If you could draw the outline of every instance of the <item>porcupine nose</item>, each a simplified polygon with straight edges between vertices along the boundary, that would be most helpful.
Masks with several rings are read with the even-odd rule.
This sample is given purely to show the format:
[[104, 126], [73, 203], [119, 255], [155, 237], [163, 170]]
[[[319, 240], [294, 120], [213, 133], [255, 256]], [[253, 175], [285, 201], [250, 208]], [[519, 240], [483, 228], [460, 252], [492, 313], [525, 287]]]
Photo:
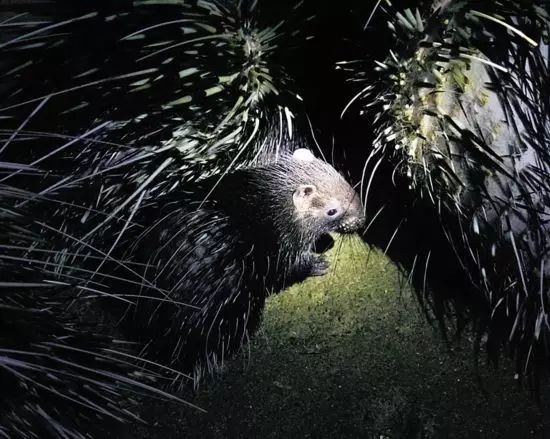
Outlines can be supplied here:
[[355, 193], [354, 193], [347, 209], [336, 231], [340, 233], [354, 233], [365, 227], [365, 217], [363, 211], [363, 207], [359, 196]]

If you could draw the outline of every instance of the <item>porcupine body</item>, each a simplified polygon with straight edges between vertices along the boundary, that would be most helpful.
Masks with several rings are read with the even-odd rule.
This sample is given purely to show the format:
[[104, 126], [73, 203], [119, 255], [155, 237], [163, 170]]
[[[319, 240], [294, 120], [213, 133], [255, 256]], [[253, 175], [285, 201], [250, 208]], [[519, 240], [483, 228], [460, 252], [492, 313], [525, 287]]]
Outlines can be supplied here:
[[452, 298], [434, 290], [428, 298], [439, 317], [458, 312], [448, 305], [467, 297], [471, 308], [475, 302], [475, 317], [480, 336], [486, 337], [488, 351], [496, 356], [504, 345], [516, 361], [518, 373], [536, 376], [548, 370], [549, 327], [547, 323], [548, 287], [548, 216], [550, 116], [549, 98], [548, 41], [549, 18], [545, 3], [536, 1], [491, 3], [467, 1], [463, 2], [422, 2], [415, 8], [394, 10], [383, 2], [375, 14], [388, 20], [393, 43], [391, 53], [378, 61], [376, 75], [358, 75], [353, 78], [364, 86], [355, 97], [373, 118], [377, 137], [366, 165], [367, 183], [379, 165], [392, 168], [391, 181], [409, 193], [411, 211], [416, 211], [417, 230], [428, 224], [437, 224], [438, 234], [447, 240], [447, 258], [431, 257], [430, 245], [441, 243], [427, 240], [409, 265], [415, 267], [423, 296], [430, 279], [430, 264], [442, 264], [460, 269], [469, 286]]
[[144, 268], [135, 277], [121, 269], [116, 272], [116, 278], [131, 281], [113, 284], [117, 293], [131, 292], [137, 297], [135, 306], [121, 307], [123, 315], [122, 331], [129, 337], [137, 337], [150, 357], [194, 375], [197, 380], [206, 371], [212, 372], [217, 369], [248, 340], [258, 327], [266, 297], [310, 276], [325, 274], [328, 264], [314, 249], [315, 242], [330, 232], [351, 233], [358, 231], [364, 224], [362, 206], [354, 190], [332, 166], [314, 157], [308, 150], [298, 149], [293, 155], [285, 154], [278, 159], [258, 167], [242, 168], [226, 175], [220, 180], [207, 180], [193, 187], [150, 202], [135, 219], [136, 227], [127, 229], [127, 241], [121, 242], [122, 258], [141, 263]]

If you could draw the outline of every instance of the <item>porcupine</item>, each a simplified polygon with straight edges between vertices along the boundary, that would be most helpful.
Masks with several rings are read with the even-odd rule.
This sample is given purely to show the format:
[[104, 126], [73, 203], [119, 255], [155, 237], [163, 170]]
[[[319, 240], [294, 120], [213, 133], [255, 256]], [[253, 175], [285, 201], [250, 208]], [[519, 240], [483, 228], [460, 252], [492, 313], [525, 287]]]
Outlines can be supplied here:
[[197, 380], [206, 371], [214, 371], [243, 345], [258, 327], [266, 297], [310, 276], [324, 274], [328, 268], [326, 260], [314, 251], [314, 245], [323, 236], [331, 232], [350, 233], [358, 231], [364, 224], [361, 203], [354, 190], [332, 166], [317, 158], [307, 149], [297, 149], [292, 155], [286, 154], [261, 166], [241, 168], [218, 179], [209, 179], [193, 186], [189, 192], [182, 188], [172, 195], [150, 201], [135, 218], [136, 226], [126, 230], [127, 241], [121, 242], [122, 258], [143, 264], [143, 269], [134, 280], [130, 273], [118, 269], [116, 278], [134, 281], [113, 284], [114, 292], [130, 292], [142, 283], [133, 294], [140, 297], [134, 306], [123, 308], [122, 332], [146, 344], [145, 350], [150, 357], [187, 372], [193, 372]]
[[[549, 15], [542, 1], [485, 3], [471, 0], [464, 2], [421, 2], [416, 9], [394, 10], [384, 2], [368, 26], [376, 26], [377, 20], [388, 21], [392, 33], [391, 52], [377, 62], [376, 73], [345, 62], [340, 67], [352, 73], [355, 82], [362, 85], [348, 109], [358, 104], [373, 119], [376, 138], [365, 165], [368, 170], [365, 185], [374, 179], [378, 168], [389, 167], [392, 178], [411, 199], [408, 223], [398, 233], [417, 233], [424, 228], [428, 233], [420, 233], [424, 242], [417, 241], [417, 254], [407, 264], [416, 268], [421, 300], [427, 296], [443, 328], [448, 314], [467, 313], [467, 318], [474, 318], [478, 339], [486, 339], [486, 348], [494, 359], [504, 346], [515, 360], [518, 374], [535, 378], [548, 372], [549, 327], [547, 323], [548, 245], [548, 192], [550, 187], [548, 146], [550, 126], [548, 51]], [[426, 281], [434, 278], [433, 264], [441, 264], [447, 274], [456, 266], [461, 272], [465, 287], [454, 296], [426, 288]], [[462, 306], [465, 297], [468, 310], [459, 310], [449, 305]], [[437, 245], [448, 257], [443, 258], [438, 252]], [[436, 225], [430, 232], [425, 224]]]

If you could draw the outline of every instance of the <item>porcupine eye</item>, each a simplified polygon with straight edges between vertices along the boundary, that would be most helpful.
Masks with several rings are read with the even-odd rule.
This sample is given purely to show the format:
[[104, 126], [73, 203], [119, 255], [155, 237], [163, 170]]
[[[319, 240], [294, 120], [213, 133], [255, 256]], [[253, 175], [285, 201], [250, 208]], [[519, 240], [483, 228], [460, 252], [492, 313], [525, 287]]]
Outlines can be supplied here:
[[325, 219], [331, 222], [335, 221], [341, 217], [343, 212], [338, 203], [331, 203], [325, 207], [324, 211]]

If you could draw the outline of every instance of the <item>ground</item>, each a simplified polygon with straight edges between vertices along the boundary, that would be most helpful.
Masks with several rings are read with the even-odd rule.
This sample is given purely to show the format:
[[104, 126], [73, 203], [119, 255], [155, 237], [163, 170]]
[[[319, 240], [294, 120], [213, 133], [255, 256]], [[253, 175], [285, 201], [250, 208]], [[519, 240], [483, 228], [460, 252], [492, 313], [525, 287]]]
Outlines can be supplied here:
[[527, 391], [519, 386], [509, 365], [505, 362], [496, 370], [481, 361], [479, 375], [475, 373], [472, 344], [467, 337], [461, 342], [444, 343], [438, 330], [430, 326], [396, 268], [382, 253], [367, 246], [358, 239], [337, 240], [330, 254], [332, 269], [325, 277], [314, 278], [269, 299], [261, 330], [243, 356], [230, 364], [222, 377], [203, 386], [192, 402], [207, 411], [202, 413], [181, 405], [162, 403], [144, 404], [141, 415], [152, 425], [127, 431], [131, 438], [374, 438], [378, 439], [433, 438], [550, 438], [550, 418], [548, 410], [537, 406]]

